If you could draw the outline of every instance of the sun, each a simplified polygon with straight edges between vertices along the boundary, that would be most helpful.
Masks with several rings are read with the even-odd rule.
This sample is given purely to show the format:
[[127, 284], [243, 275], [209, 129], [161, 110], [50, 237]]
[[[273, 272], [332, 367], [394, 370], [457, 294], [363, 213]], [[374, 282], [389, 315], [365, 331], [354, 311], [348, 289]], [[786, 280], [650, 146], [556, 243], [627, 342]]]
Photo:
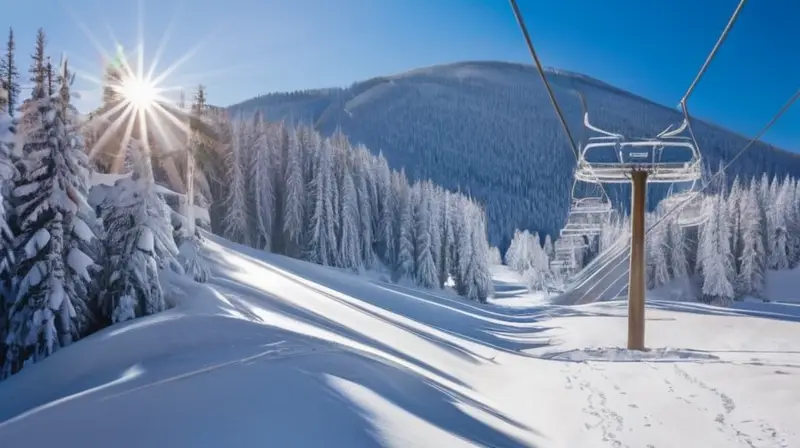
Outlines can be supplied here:
[[158, 90], [152, 82], [134, 75], [129, 75], [122, 80], [120, 92], [126, 101], [138, 110], [151, 110], [158, 98]]

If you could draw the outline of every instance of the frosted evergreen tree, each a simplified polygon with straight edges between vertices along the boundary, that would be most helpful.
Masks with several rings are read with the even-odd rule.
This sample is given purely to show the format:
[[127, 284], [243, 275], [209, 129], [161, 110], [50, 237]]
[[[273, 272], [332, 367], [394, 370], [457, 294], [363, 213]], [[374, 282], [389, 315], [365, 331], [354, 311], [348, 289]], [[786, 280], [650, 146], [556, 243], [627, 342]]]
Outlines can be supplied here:
[[353, 179], [357, 196], [359, 224], [358, 222], [360, 249], [360, 257], [365, 267], [372, 268], [374, 264], [374, 252], [373, 245], [374, 241], [373, 232], [373, 214], [377, 212], [373, 207], [370, 191], [370, 185], [371, 181], [370, 176], [372, 172], [369, 166], [369, 153], [365, 148], [359, 147], [353, 155]]
[[513, 236], [506, 251], [505, 258], [505, 263], [509, 268], [514, 269], [515, 264], [516, 265], [519, 254], [519, 250], [520, 240], [521, 233], [519, 229], [515, 229]]
[[285, 178], [284, 182], [285, 186], [284, 190], [285, 194], [284, 202], [285, 212], [283, 224], [283, 230], [287, 236], [289, 241], [299, 248], [301, 244], [301, 237], [303, 232], [304, 204], [306, 191], [303, 173], [303, 157], [299, 131], [296, 129], [289, 132], [289, 144], [286, 165]]
[[469, 201], [462, 196], [458, 196], [453, 204], [453, 209], [461, 212], [453, 215], [453, 233], [454, 237], [452, 247], [451, 255], [452, 261], [452, 275], [455, 285], [456, 292], [465, 297], [474, 297], [476, 294], [474, 282], [471, 281], [472, 277], [470, 260], [473, 258], [472, 232], [471, 227], [472, 221], [467, 213], [469, 205]]
[[4, 372], [15, 373], [28, 361], [36, 362], [86, 334], [94, 322], [89, 301], [89, 287], [95, 263], [84, 250], [95, 240], [87, 217], [91, 210], [82, 194], [88, 172], [82, 164], [82, 148], [67, 117], [68, 89], [65, 82], [60, 98], [47, 98], [42, 87], [34, 85], [33, 96], [24, 111], [22, 119], [28, 123], [29, 134], [23, 147], [18, 176], [12, 194], [19, 234], [15, 242], [17, 259], [15, 278], [16, 296], [9, 309], [9, 332], [6, 340], [8, 344]]
[[428, 288], [434, 288], [437, 284], [437, 272], [433, 254], [433, 247], [431, 233], [431, 206], [430, 206], [432, 190], [425, 184], [417, 184], [416, 187], [419, 191], [419, 201], [417, 205], [417, 212], [415, 215], [415, 224], [416, 228], [415, 235], [416, 239], [415, 244], [416, 249], [415, 276], [417, 283]]
[[5, 106], [10, 117], [14, 117], [21, 89], [19, 83], [19, 74], [18, 69], [15, 63], [15, 53], [16, 45], [14, 37], [13, 29], [9, 28], [9, 34], [5, 53], [0, 60], [0, 88], [6, 89], [5, 99], [0, 99], [0, 110]]
[[[58, 78], [60, 84], [58, 102], [58, 106], [63, 116], [64, 126], [61, 130], [64, 143], [63, 154], [63, 161], [58, 159], [58, 180], [66, 196], [63, 213], [65, 229], [63, 245], [66, 265], [65, 290], [67, 296], [74, 304], [81, 304], [75, 311], [84, 314], [92, 314], [81, 309], [83, 300], [89, 301], [90, 306], [95, 307], [99, 292], [99, 285], [96, 281], [103, 261], [102, 228], [94, 209], [88, 204], [89, 184], [91, 169], [83, 139], [80, 133], [80, 121], [77, 110], [71, 106], [70, 86], [74, 79], [65, 60], [62, 64], [61, 73]], [[77, 336], [85, 335], [85, 331]]]
[[670, 281], [668, 258], [668, 227], [664, 225], [655, 226], [649, 233], [648, 238], [648, 247], [647, 253], [651, 270], [651, 288], [657, 288], [666, 284]]
[[353, 269], [357, 269], [361, 267], [362, 258], [361, 255], [361, 245], [359, 231], [360, 218], [359, 214], [358, 199], [353, 179], [349, 172], [345, 171], [343, 174], [342, 207], [340, 216], [341, 222], [340, 257], [342, 267]]
[[739, 212], [741, 216], [742, 248], [742, 253], [739, 261], [740, 269], [737, 280], [737, 288], [741, 294], [749, 294], [759, 297], [763, 291], [764, 283], [764, 276], [765, 256], [763, 244], [761, 219], [762, 215], [758, 206], [758, 194], [755, 183], [751, 183], [750, 188], [746, 190], [741, 198]]
[[543, 248], [548, 258], [548, 259], [552, 259], [554, 255], [553, 244], [550, 235], [546, 235], [544, 243]]
[[378, 241], [379, 251], [385, 264], [392, 267], [396, 260], [396, 237], [395, 214], [397, 198], [397, 191], [393, 186], [394, 179], [386, 161], [380, 154], [375, 168], [375, 176], [380, 206], [379, 209], [380, 216], [379, 223], [379, 230], [376, 235]]
[[435, 283], [438, 285], [439, 270], [442, 244], [441, 237], [442, 222], [441, 221], [442, 216], [440, 211], [442, 204], [442, 189], [436, 186], [430, 181], [425, 182], [428, 193], [428, 232], [430, 236], [431, 252], [434, 265], [434, 275]]
[[471, 234], [472, 256], [470, 260], [471, 268], [470, 267], [471, 280], [474, 284], [474, 295], [469, 295], [466, 297], [486, 304], [487, 299], [493, 294], [493, 287], [489, 265], [489, 244], [486, 239], [487, 231], [485, 219], [485, 213], [473, 204], [473, 208], [471, 216], [472, 221], [471, 228]]
[[686, 257], [686, 251], [685, 236], [683, 230], [676, 220], [672, 218], [667, 225], [668, 238], [670, 246], [669, 251], [670, 271], [673, 279], [679, 279], [687, 280], [689, 276], [689, 270], [688, 261]]
[[223, 235], [227, 238], [238, 243], [245, 243], [248, 237], [248, 214], [246, 198], [246, 181], [245, 174], [242, 169], [243, 164], [242, 160], [243, 154], [242, 145], [244, 136], [241, 123], [237, 120], [233, 122], [231, 141], [231, 147], [226, 160], [229, 189], [226, 200], [228, 212], [223, 221], [224, 228]]
[[701, 235], [700, 250], [699, 254], [703, 277], [702, 293], [707, 300], [714, 303], [726, 304], [735, 297], [733, 288], [734, 270], [733, 261], [730, 249], [730, 231], [727, 206], [721, 194], [708, 199], [711, 217], [704, 226]]
[[31, 64], [29, 70], [30, 77], [29, 80], [32, 85], [32, 92], [31, 97], [23, 102], [21, 106], [21, 111], [22, 115], [19, 121], [17, 131], [20, 135], [27, 136], [35, 132], [41, 125], [41, 119], [38, 115], [40, 111], [39, 102], [42, 99], [47, 97], [46, 84], [46, 58], [45, 54], [46, 38], [43, 30], [40, 28], [37, 33], [36, 45], [35, 50], [31, 57]]
[[310, 238], [309, 247], [309, 259], [317, 264], [328, 265], [333, 264], [338, 257], [337, 241], [335, 229], [334, 198], [334, 191], [337, 187], [334, 175], [334, 156], [330, 141], [324, 140], [318, 154], [318, 161], [313, 179], [310, 185], [315, 204], [311, 218], [309, 233]]
[[163, 212], [163, 201], [153, 192], [153, 184], [137, 172], [131, 177], [118, 180], [103, 205], [103, 219], [108, 237], [107, 247], [108, 257], [106, 301], [103, 308], [104, 317], [110, 324], [160, 312], [167, 308], [159, 280], [159, 259], [165, 255], [176, 255], [178, 251], [174, 244], [170, 222]]
[[739, 210], [739, 205], [743, 192], [737, 175], [734, 180], [727, 198], [728, 215], [731, 220], [731, 249], [735, 262], [736, 273], [738, 273], [739, 269], [739, 259], [741, 255], [741, 226]]
[[792, 186], [792, 194], [790, 216], [787, 225], [789, 236], [789, 248], [790, 266], [795, 268], [800, 261], [800, 181], [794, 178]]
[[[10, 115], [0, 108], [0, 188], [2, 192], [0, 199], [0, 370], [4, 364], [5, 352], [5, 342], [7, 334], [7, 327], [8, 309], [13, 298], [11, 281], [13, 273], [11, 268], [15, 265], [14, 250], [14, 236], [11, 229], [9, 211], [11, 207], [7, 200], [8, 196], [7, 192], [17, 172], [11, 161], [11, 155], [14, 151], [17, 139], [15, 125]], [[0, 89], [0, 97], [4, 94]]]
[[415, 263], [414, 252], [413, 225], [414, 227], [413, 206], [410, 188], [406, 179], [405, 174], [401, 171], [392, 173], [392, 187], [396, 196], [396, 207], [397, 239], [395, 245], [397, 248], [397, 258], [394, 267], [394, 273], [395, 280], [405, 277], [411, 278], [413, 276]]
[[271, 165], [271, 149], [268, 143], [268, 138], [263, 120], [259, 112], [253, 119], [251, 142], [252, 156], [249, 175], [251, 190], [249, 194], [253, 199], [253, 213], [256, 223], [258, 237], [254, 239], [262, 250], [271, 250], [273, 219], [275, 212], [275, 201], [273, 189], [273, 177], [277, 171]]
[[439, 287], [444, 287], [450, 277], [453, 268], [452, 263], [452, 247], [454, 239], [451, 207], [452, 207], [451, 193], [447, 192], [442, 192], [441, 221], [441, 238], [438, 274]]
[[498, 247], [492, 246], [490, 248], [490, 256], [489, 261], [491, 265], [501, 265], [502, 263], [502, 256]]
[[767, 263], [769, 269], [778, 270], [788, 269], [789, 265], [789, 260], [787, 254], [788, 241], [787, 226], [787, 213], [791, 208], [791, 192], [788, 187], [790, 186], [788, 180], [780, 183], [775, 179], [771, 185], [770, 191], [770, 195], [772, 199], [768, 208], [768, 222], [770, 233], [769, 244], [767, 252]]

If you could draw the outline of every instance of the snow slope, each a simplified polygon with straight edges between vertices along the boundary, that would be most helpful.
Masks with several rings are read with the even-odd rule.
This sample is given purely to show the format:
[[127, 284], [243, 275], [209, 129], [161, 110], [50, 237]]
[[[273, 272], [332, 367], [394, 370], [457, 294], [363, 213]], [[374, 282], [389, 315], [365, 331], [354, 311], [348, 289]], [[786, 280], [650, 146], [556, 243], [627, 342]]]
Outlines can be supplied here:
[[108, 328], [61, 351], [0, 384], [0, 446], [39, 446], [190, 447], [202, 446], [359, 447], [363, 446], [622, 447], [779, 447], [800, 445], [795, 423], [800, 408], [800, 305], [747, 303], [747, 309], [725, 309], [689, 304], [653, 302], [648, 313], [648, 343], [655, 349], [642, 360], [614, 348], [625, 341], [624, 306], [617, 302], [568, 307], [545, 305], [541, 297], [523, 295], [514, 275], [495, 267], [498, 294], [489, 305], [470, 304], [443, 291], [421, 291], [249, 249], [209, 236], [204, 246], [214, 278], [204, 286], [180, 277], [168, 277], [169, 299], [175, 306], [164, 313]]
[[[469, 61], [423, 68], [355, 83], [347, 88], [271, 94], [257, 97], [229, 107], [232, 113], [250, 113], [260, 109], [269, 120], [308, 123], [326, 135], [340, 128], [353, 143], [363, 143], [374, 152], [382, 151], [393, 170], [403, 168], [411, 180], [430, 178], [433, 182], [446, 188], [466, 191], [486, 205], [491, 243], [504, 250], [517, 228], [556, 235], [566, 220], [575, 159], [535, 68], [529, 65], [490, 61]], [[548, 75], [575, 139], [585, 141], [581, 103], [575, 91], [583, 94], [594, 124], [630, 136], [654, 136], [669, 125], [677, 125], [683, 118], [677, 109], [661, 105], [584, 75], [550, 69]], [[782, 177], [786, 174], [800, 175], [800, 156], [758, 142], [733, 164], [728, 172], [730, 181], [738, 174], [750, 176], [764, 172]], [[698, 121], [693, 126], [706, 163], [714, 170], [722, 160], [728, 160], [746, 144], [749, 139], [715, 125]], [[620, 205], [629, 203], [629, 190], [624, 187], [608, 186], [611, 195]], [[653, 184], [650, 188], [650, 205], [654, 207], [670, 186]]]

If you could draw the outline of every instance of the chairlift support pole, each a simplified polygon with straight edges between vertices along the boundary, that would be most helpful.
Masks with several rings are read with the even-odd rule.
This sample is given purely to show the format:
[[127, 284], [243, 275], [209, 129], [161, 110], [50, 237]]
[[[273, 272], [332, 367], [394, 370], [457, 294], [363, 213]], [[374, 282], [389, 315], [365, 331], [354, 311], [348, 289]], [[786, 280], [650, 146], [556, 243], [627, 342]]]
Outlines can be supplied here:
[[647, 191], [647, 183], [648, 171], [632, 171], [631, 232], [630, 261], [628, 295], [628, 336], [627, 345], [629, 350], [644, 350], [645, 322], [645, 210]]

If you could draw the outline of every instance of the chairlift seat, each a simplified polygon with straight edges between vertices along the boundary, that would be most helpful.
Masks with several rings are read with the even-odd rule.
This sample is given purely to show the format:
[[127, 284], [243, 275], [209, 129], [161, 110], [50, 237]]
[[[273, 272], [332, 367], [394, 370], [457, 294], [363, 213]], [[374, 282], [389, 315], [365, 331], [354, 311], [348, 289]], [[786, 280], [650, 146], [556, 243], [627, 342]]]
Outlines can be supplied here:
[[[685, 120], [680, 127], [674, 130], [661, 132], [656, 138], [646, 138], [628, 139], [621, 135], [602, 130], [590, 124], [586, 113], [583, 120], [586, 127], [603, 135], [599, 137], [591, 137], [580, 153], [575, 175], [576, 179], [586, 182], [613, 183], [629, 183], [631, 172], [642, 171], [648, 172], [648, 181], [654, 183], [667, 183], [693, 181], [701, 176], [700, 153], [690, 138], [678, 135], [687, 128], [688, 124]], [[613, 161], [602, 160], [604, 154], [609, 158], [617, 158]]]
[[560, 231], [560, 237], [571, 237], [592, 236], [599, 235], [602, 231], [603, 228], [601, 223], [587, 222], [568, 222]]

